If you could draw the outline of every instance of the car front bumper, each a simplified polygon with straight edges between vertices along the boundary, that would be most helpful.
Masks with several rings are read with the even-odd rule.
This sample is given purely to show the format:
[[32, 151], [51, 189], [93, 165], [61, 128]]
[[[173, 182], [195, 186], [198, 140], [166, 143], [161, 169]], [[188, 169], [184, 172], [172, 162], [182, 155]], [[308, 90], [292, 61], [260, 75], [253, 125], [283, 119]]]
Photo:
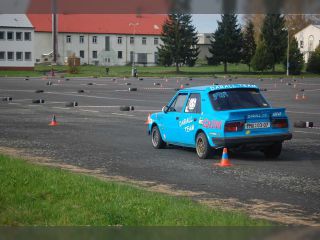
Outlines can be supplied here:
[[218, 138], [213, 138], [212, 140], [216, 147], [235, 147], [249, 145], [257, 145], [255, 146], [272, 144], [278, 142], [283, 142], [283, 141], [292, 139], [292, 133], [286, 133], [284, 134], [277, 134], [267, 135], [247, 136], [238, 137]]

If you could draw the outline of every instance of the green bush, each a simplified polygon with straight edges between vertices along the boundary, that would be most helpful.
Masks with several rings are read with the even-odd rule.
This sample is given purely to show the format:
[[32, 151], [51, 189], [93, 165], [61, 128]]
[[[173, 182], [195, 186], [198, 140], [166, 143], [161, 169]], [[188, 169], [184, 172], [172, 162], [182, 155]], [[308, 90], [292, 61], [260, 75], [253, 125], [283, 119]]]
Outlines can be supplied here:
[[264, 40], [261, 40], [258, 44], [256, 51], [251, 61], [252, 68], [256, 71], [264, 71], [272, 68], [273, 64], [273, 57], [270, 51], [268, 51], [266, 44]]
[[315, 73], [320, 73], [320, 45], [314, 50], [316, 51], [312, 53], [309, 58], [306, 71], [308, 72]]

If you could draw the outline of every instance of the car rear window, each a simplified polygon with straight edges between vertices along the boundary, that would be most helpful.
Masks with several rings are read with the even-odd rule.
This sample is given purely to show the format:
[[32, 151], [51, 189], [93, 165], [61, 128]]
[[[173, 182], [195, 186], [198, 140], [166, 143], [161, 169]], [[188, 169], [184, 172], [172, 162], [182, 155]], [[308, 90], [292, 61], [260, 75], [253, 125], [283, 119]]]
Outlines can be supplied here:
[[257, 89], [229, 89], [227, 90], [220, 90], [209, 93], [212, 104], [215, 110], [221, 111], [226, 110], [242, 109], [253, 108], [266, 108], [270, 107], [269, 105]]

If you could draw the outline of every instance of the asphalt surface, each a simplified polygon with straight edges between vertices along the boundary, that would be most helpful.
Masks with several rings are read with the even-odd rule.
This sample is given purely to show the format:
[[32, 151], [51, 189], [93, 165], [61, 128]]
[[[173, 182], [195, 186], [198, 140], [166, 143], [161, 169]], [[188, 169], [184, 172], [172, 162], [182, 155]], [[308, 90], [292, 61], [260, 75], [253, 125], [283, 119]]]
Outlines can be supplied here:
[[[0, 97], [13, 97], [11, 102], [0, 101], [0, 146], [21, 149], [35, 156], [49, 157], [55, 161], [91, 169], [98, 169], [107, 175], [122, 176], [132, 179], [172, 185], [177, 189], [204, 193], [193, 198], [212, 199], [221, 199], [225, 203], [233, 202], [235, 206], [244, 206], [255, 215], [264, 214], [271, 219], [291, 223], [295, 223], [320, 224], [320, 127], [320, 89], [320, 79], [253, 79], [235, 79], [222, 78], [204, 79], [174, 78], [167, 79], [145, 78], [141, 81], [137, 79], [109, 78], [83, 78], [66, 80], [58, 78], [50, 80], [54, 85], [47, 86], [48, 79], [32, 78], [27, 81], [23, 78], [0, 78]], [[281, 156], [276, 160], [267, 160], [261, 152], [241, 153], [231, 153], [229, 156], [234, 166], [230, 168], [213, 167], [213, 163], [219, 162], [220, 155], [208, 160], [199, 160], [194, 150], [172, 146], [162, 150], [152, 149], [151, 138], [147, 135], [145, 122], [148, 114], [159, 111], [174, 95], [175, 89], [186, 83], [191, 87], [216, 83], [222, 84], [237, 83], [253, 83], [268, 91], [262, 92], [274, 107], [286, 107], [291, 123], [298, 120], [315, 122], [316, 128], [292, 128], [293, 139], [285, 143]], [[125, 112], [118, 110], [121, 105], [134, 106], [134, 111]], [[48, 126], [54, 113], [60, 126], [54, 127]], [[80, 106], [66, 108], [65, 104], [76, 100]], [[32, 100], [45, 99], [45, 104], [32, 104]], [[305, 94], [305, 100], [294, 100], [297, 93], [301, 96]], [[136, 87], [138, 91], [127, 91], [131, 87]], [[35, 90], [45, 90], [36, 94]], [[85, 93], [77, 93], [82, 89]], [[161, 83], [156, 87], [154, 83]]]

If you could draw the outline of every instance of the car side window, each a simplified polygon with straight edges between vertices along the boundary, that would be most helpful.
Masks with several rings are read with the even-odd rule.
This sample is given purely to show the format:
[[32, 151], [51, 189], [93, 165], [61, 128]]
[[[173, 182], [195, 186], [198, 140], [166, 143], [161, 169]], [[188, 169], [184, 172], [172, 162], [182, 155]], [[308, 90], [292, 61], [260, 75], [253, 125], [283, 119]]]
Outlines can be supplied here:
[[185, 101], [187, 97], [187, 94], [179, 94], [175, 99], [173, 103], [170, 106], [168, 112], [181, 112], [184, 106]]
[[186, 113], [201, 113], [201, 98], [200, 94], [193, 93], [191, 94], [190, 94], [185, 110]]

